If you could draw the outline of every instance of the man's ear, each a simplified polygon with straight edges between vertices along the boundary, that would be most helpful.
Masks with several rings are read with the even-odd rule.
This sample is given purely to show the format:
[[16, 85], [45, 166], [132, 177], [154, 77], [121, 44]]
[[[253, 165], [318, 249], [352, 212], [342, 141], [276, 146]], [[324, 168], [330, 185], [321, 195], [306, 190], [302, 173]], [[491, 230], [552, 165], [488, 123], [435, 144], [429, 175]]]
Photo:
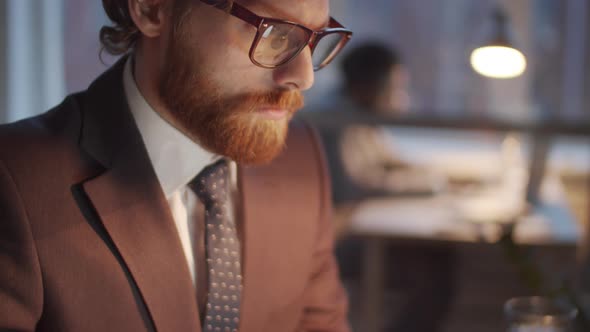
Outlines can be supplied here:
[[160, 36], [164, 28], [166, 22], [169, 18], [166, 5], [169, 0], [128, 0], [129, 14], [140, 32], [148, 38], [154, 38]]

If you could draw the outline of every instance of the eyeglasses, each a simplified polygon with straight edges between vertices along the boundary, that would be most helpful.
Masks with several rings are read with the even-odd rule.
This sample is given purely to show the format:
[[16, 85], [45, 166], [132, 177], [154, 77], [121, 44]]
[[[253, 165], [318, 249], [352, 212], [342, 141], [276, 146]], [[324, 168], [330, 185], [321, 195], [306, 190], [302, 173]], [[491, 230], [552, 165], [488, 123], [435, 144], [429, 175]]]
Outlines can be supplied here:
[[[228, 13], [257, 28], [257, 32], [250, 49], [249, 56], [252, 62], [258, 66], [271, 69], [284, 65], [295, 59], [305, 47], [309, 45], [311, 52], [314, 71], [318, 71], [330, 63], [349, 41], [353, 32], [345, 28], [333, 18], [330, 18], [328, 28], [316, 31], [296, 23], [284, 20], [259, 16], [234, 1]], [[214, 5], [219, 1], [213, 0], [200, 0], [205, 4]]]

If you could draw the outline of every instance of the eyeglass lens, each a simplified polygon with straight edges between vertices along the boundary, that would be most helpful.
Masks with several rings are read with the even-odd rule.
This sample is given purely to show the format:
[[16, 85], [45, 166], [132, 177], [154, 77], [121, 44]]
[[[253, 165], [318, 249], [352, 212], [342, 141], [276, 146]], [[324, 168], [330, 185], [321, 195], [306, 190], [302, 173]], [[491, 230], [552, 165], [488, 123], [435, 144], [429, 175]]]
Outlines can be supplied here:
[[319, 69], [329, 61], [334, 56], [338, 49], [338, 47], [344, 37], [339, 33], [334, 33], [326, 35], [320, 40], [316, 44], [312, 57], [313, 64], [314, 68]]
[[[260, 36], [258, 43], [254, 51], [253, 56], [255, 61], [265, 66], [276, 66], [285, 63], [298, 53], [300, 49], [306, 46], [309, 39], [309, 35], [307, 31], [298, 26], [286, 23], [273, 22], [269, 22], [263, 24], [259, 32]], [[331, 57], [336, 50], [342, 38], [341, 34], [336, 33], [326, 35], [320, 40], [316, 46], [312, 57], [314, 68], [318, 68]]]
[[261, 35], [257, 46], [254, 52], [254, 59], [262, 65], [273, 66], [281, 64], [287, 61], [297, 53], [303, 44], [307, 43], [308, 37], [306, 31], [297, 26], [289, 24], [273, 23], [264, 23], [260, 32]]

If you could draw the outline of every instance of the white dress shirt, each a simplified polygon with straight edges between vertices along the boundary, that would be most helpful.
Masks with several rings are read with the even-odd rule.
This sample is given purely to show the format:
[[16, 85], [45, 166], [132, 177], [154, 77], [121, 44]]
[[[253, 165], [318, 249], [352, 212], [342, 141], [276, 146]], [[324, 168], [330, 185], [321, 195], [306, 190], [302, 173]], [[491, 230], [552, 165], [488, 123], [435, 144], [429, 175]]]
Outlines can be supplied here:
[[[191, 275], [194, 284], [196, 280], [196, 263], [192, 253], [196, 238], [191, 235], [196, 234], [195, 218], [203, 222], [203, 216], [196, 216], [195, 214], [198, 197], [187, 185], [201, 170], [221, 157], [206, 150], [163, 119], [147, 102], [137, 87], [133, 74], [133, 61], [131, 56], [126, 64], [123, 76], [125, 92], [129, 107], [141, 135], [154, 170], [171, 210]], [[236, 164], [230, 161], [232, 193], [236, 191]], [[232, 196], [229, 203], [233, 206]], [[230, 209], [232, 214], [234, 209]]]

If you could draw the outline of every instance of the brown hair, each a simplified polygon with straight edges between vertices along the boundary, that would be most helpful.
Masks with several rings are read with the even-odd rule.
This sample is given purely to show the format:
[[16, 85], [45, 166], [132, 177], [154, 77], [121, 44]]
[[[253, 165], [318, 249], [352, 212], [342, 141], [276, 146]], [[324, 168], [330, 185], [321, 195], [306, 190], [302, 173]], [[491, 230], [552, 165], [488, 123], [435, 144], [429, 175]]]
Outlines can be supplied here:
[[[103, 26], [100, 31], [100, 41], [102, 45], [102, 49], [112, 55], [120, 55], [126, 53], [135, 46], [141, 35], [130, 14], [127, 0], [102, 0], [104, 10], [113, 24], [112, 26]], [[234, 0], [205, 0], [204, 2], [217, 7], [229, 10]], [[175, 14], [179, 14], [179, 9], [184, 9], [189, 1], [183, 1], [175, 0]]]
[[113, 55], [119, 55], [128, 52], [135, 44], [140, 37], [140, 33], [133, 20], [129, 11], [128, 2], [123, 0], [102, 0], [104, 10], [109, 18], [113, 22], [113, 26], [103, 26], [100, 31], [100, 39], [103, 49], [104, 50]]

